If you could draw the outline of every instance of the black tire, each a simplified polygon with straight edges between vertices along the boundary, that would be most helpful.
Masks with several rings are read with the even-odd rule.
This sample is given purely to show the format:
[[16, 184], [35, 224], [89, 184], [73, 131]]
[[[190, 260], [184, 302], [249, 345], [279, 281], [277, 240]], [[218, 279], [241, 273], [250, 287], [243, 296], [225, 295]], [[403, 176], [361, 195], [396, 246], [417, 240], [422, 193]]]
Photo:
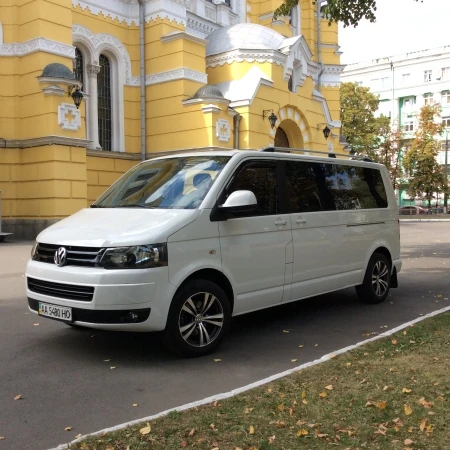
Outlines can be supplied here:
[[202, 279], [194, 279], [181, 286], [174, 297], [169, 311], [166, 328], [162, 334], [163, 341], [169, 349], [184, 357], [192, 357], [201, 356], [211, 353], [219, 346], [227, 332], [231, 321], [231, 310], [230, 303], [224, 291], [217, 285], [210, 281]]
[[361, 302], [371, 304], [375, 304], [383, 302], [388, 295], [391, 287], [391, 265], [388, 259], [381, 253], [374, 253], [369, 261], [364, 278], [363, 284], [356, 286], [356, 291]]

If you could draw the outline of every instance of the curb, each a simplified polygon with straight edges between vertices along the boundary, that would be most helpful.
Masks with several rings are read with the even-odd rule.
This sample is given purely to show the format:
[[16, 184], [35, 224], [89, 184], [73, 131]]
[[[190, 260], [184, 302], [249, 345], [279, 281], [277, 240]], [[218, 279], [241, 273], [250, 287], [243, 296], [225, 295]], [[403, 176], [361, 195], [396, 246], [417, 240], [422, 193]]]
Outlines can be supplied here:
[[400, 222], [450, 222], [450, 218], [448, 219], [405, 219], [399, 218]]
[[227, 399], [249, 390], [263, 385], [310, 367], [327, 361], [339, 355], [346, 353], [363, 345], [389, 336], [408, 327], [424, 320], [444, 313], [450, 310], [450, 306], [448, 306], [403, 324], [383, 333], [371, 338], [333, 352], [327, 354], [318, 359], [266, 378], [228, 392], [215, 395], [204, 399], [166, 410], [162, 412], [140, 419], [135, 420], [88, 434], [66, 444], [62, 444], [55, 448], [48, 450], [65, 450], [70, 448], [70, 445], [81, 442], [86, 438], [104, 434], [109, 432], [118, 431], [127, 427], [144, 422], [148, 422], [166, 415], [174, 411], [180, 412], [217, 401]]

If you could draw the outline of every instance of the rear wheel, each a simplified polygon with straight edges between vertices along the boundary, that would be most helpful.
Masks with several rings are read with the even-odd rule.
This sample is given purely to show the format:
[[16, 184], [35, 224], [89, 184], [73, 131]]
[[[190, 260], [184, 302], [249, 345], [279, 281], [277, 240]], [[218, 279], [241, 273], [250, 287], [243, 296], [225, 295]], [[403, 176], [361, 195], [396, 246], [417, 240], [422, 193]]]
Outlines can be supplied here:
[[374, 253], [369, 261], [363, 283], [362, 285], [356, 286], [356, 291], [361, 302], [374, 304], [383, 302], [388, 295], [391, 285], [391, 266], [386, 256], [380, 253]]
[[231, 319], [231, 310], [229, 301], [224, 291], [216, 284], [207, 280], [198, 279], [189, 281], [179, 289], [172, 302], [168, 317], [166, 328], [163, 333], [163, 340], [168, 347], [177, 353], [188, 357], [205, 355], [215, 350], [220, 344], [228, 330]]

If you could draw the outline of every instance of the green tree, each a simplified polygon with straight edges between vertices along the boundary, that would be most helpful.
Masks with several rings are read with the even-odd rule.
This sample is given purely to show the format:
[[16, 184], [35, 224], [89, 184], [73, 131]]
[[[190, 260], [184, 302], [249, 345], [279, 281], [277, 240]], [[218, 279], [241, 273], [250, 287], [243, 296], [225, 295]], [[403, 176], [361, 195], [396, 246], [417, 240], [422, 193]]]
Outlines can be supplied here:
[[377, 159], [376, 152], [382, 143], [382, 136], [387, 134], [388, 129], [390, 132], [389, 122], [389, 118], [382, 116], [376, 119], [375, 114], [379, 106], [379, 97], [371, 93], [369, 88], [360, 86], [356, 83], [342, 83], [340, 89], [340, 95], [341, 109], [340, 114], [342, 126], [341, 131], [346, 138], [352, 149], [352, 152], [357, 155], [365, 155], [373, 159]]
[[427, 105], [422, 107], [419, 116], [419, 125], [411, 144], [405, 155], [403, 163], [405, 170], [411, 174], [409, 181], [408, 194], [411, 198], [420, 197], [428, 200], [428, 207], [431, 207], [431, 201], [433, 197], [433, 193], [445, 193], [448, 189], [444, 171], [437, 159], [440, 151], [440, 141], [435, 138], [443, 133], [443, 126], [440, 117], [440, 106], [435, 106]]
[[[326, 5], [323, 9], [323, 15], [331, 22], [342, 22], [346, 28], [349, 25], [356, 27], [360, 21], [364, 18], [372, 22], [376, 22], [376, 12], [377, 8], [376, 4], [376, 0], [327, 0]], [[297, 5], [300, 0], [283, 0], [283, 4], [274, 11], [274, 17], [291, 15], [290, 14], [291, 9]], [[317, 3], [317, 1], [312, 1], [313, 5]], [[423, 0], [413, 0], [417, 1], [423, 2]]]

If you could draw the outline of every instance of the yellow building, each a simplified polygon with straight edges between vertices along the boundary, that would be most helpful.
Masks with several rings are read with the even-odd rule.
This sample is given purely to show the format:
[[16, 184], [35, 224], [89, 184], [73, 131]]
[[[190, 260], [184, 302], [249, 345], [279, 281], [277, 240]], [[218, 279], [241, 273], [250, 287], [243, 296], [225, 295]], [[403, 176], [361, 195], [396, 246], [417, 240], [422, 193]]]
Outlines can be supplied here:
[[[16, 237], [33, 238], [46, 226], [87, 206], [122, 174], [142, 159], [178, 151], [242, 148], [255, 149], [274, 144], [310, 150], [339, 151], [339, 91], [341, 67], [337, 27], [320, 18], [311, 0], [301, 0], [290, 16], [273, 19], [273, 12], [281, 1], [248, 0], [2, 0], [0, 4], [0, 183], [3, 231], [14, 232]], [[81, 87], [84, 98], [77, 110], [72, 95]], [[327, 140], [322, 131], [327, 126], [332, 130]]]

